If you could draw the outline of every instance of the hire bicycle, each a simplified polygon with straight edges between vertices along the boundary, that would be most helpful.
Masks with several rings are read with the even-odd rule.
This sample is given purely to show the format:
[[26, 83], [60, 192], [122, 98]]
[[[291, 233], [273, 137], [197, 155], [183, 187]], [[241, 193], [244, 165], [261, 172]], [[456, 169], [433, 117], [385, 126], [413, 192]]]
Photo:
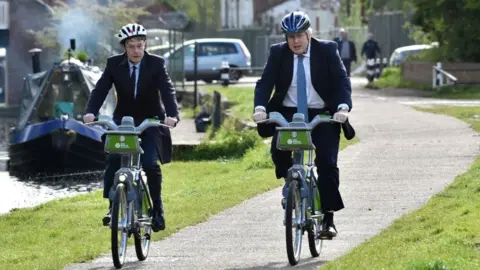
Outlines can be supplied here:
[[[286, 231], [286, 244], [287, 256], [290, 264], [294, 265], [298, 264], [300, 257], [302, 245], [302, 238], [305, 231], [307, 231], [310, 252], [313, 257], [319, 257], [324, 239], [319, 238], [319, 233], [324, 229], [321, 228], [324, 215], [321, 206], [320, 196], [314, 171], [313, 152], [315, 148], [312, 142], [311, 133], [316, 126], [322, 123], [341, 123], [332, 119], [331, 115], [317, 115], [310, 123], [306, 123], [304, 115], [300, 113], [295, 113], [293, 117], [292, 122], [288, 122], [279, 112], [270, 112], [268, 119], [256, 123], [273, 123], [277, 124], [276, 129], [278, 133], [276, 144], [277, 149], [284, 150], [293, 151], [293, 166], [289, 168], [286, 183], [288, 190], [285, 205], [285, 216], [284, 223]], [[308, 161], [304, 166], [304, 151], [308, 151]]]
[[141, 140], [139, 137], [147, 128], [163, 126], [171, 128], [170, 126], [163, 124], [159, 119], [145, 119], [139, 126], [135, 126], [133, 117], [127, 116], [123, 117], [119, 126], [114, 123], [111, 117], [101, 115], [97, 121], [85, 124], [91, 126], [95, 125], [107, 127], [104, 149], [108, 154], [119, 154], [121, 157], [121, 168], [116, 172], [112, 188], [109, 192], [109, 198], [112, 202], [112, 213], [110, 225], [111, 231], [111, 248], [113, 263], [116, 268], [122, 268], [125, 260], [128, 240], [133, 233], [134, 239], [135, 249], [138, 260], [142, 261], [147, 258], [149, 251], [153, 217], [153, 204], [147, 182], [141, 167], [141, 157], [143, 150], [140, 145]]

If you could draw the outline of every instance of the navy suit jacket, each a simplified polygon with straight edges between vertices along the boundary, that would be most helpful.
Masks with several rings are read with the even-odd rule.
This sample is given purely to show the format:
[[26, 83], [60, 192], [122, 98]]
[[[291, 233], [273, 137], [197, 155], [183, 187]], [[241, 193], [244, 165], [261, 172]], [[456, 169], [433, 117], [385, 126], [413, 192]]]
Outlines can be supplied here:
[[[350, 110], [352, 109], [351, 88], [351, 83], [338, 51], [338, 46], [336, 42], [311, 38], [310, 53], [310, 67], [312, 83], [315, 90], [325, 103], [326, 108], [332, 113], [337, 112], [338, 106], [343, 103], [347, 104]], [[267, 113], [274, 111], [281, 111], [283, 105], [283, 101], [291, 84], [293, 73], [293, 65], [294, 57], [286, 42], [272, 45], [270, 49], [270, 54], [260, 80], [258, 80], [255, 88], [254, 107], [258, 106], [262, 106], [266, 107]], [[259, 134], [263, 137], [268, 137], [273, 135], [273, 130], [263, 123], [258, 126]]]
[[[165, 115], [179, 119], [178, 106], [175, 89], [172, 85], [171, 80], [166, 70], [164, 60], [162, 57], [145, 52], [145, 54], [141, 62], [140, 70], [137, 85], [137, 95], [134, 99], [134, 91], [129, 83], [130, 71], [127, 58], [126, 53], [113, 56], [108, 58], [106, 67], [101, 77], [89, 97], [85, 112], [97, 115], [110, 89], [114, 84], [117, 97], [117, 104], [113, 114], [114, 121], [119, 125], [123, 116], [131, 116], [135, 119], [135, 124], [138, 125], [147, 118], [152, 118], [157, 117], [161, 120], [165, 119]], [[157, 132], [157, 150], [162, 163], [167, 163], [171, 161], [172, 151], [172, 142], [169, 128], [162, 127], [149, 129], [147, 132]], [[164, 109], [161, 101], [163, 101]]]

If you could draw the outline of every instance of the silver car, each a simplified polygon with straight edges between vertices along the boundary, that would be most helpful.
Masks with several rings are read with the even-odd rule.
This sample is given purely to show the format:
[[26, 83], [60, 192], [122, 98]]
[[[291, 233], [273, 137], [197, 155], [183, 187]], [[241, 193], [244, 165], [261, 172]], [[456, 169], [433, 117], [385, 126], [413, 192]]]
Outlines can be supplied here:
[[239, 80], [244, 74], [248, 72], [251, 66], [251, 55], [248, 49], [241, 39], [220, 38], [205, 38], [203, 39], [197, 39], [186, 41], [182, 46], [178, 48], [172, 53], [167, 52], [164, 56], [169, 74], [175, 80], [179, 80], [183, 68], [184, 74], [184, 78], [188, 81], [194, 80], [194, 59], [195, 41], [198, 45], [198, 72], [197, 79], [210, 83], [214, 80], [220, 80], [220, 69], [223, 61], [227, 61], [230, 67], [240, 68], [245, 70], [232, 70], [230, 73], [230, 80]]

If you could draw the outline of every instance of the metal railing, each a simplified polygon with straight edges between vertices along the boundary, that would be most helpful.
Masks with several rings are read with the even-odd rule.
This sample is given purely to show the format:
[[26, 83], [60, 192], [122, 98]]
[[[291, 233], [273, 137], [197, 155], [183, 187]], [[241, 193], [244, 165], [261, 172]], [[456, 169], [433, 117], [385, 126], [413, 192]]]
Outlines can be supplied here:
[[435, 88], [440, 88], [444, 86], [453, 85], [457, 84], [458, 79], [450, 73], [444, 70], [443, 71], [442, 65], [439, 61], [436, 65], [432, 66], [432, 86], [435, 90]]

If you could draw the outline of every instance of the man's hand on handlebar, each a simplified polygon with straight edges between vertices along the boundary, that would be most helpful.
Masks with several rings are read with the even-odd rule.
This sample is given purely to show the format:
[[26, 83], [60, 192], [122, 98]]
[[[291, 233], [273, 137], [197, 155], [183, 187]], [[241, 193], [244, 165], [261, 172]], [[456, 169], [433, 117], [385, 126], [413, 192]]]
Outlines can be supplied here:
[[348, 119], [349, 114], [348, 110], [342, 109], [338, 111], [333, 115], [333, 120], [343, 123]]
[[165, 117], [164, 124], [172, 127], [175, 127], [178, 121], [176, 118], [168, 117], [166, 119]]
[[92, 114], [92, 113], [88, 113], [84, 115], [83, 118], [83, 122], [86, 123], [94, 122], [95, 120], [95, 115]]
[[262, 108], [255, 108], [255, 111], [253, 115], [253, 119], [256, 123], [257, 122], [263, 121], [267, 119], [267, 115], [266, 111]]

